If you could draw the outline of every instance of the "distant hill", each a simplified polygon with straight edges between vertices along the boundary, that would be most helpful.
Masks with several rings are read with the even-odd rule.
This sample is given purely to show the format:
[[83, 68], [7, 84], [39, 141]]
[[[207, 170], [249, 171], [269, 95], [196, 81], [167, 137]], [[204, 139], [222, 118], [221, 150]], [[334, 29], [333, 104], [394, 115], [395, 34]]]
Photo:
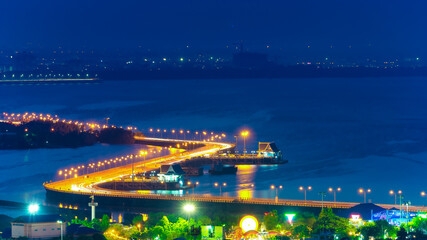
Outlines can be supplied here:
[[0, 232], [3, 232], [5, 228], [10, 228], [11, 226], [10, 224], [13, 219], [13, 218], [6, 215], [0, 214]]

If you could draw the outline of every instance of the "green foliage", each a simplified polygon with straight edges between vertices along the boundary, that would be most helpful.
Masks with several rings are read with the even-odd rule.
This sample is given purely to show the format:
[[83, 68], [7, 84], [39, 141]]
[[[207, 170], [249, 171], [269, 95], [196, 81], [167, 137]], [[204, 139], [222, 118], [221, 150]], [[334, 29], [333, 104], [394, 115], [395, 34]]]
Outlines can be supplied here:
[[381, 236], [381, 232], [379, 226], [373, 222], [368, 222], [359, 228], [360, 233], [364, 236], [365, 239], [369, 239], [369, 237], [378, 238], [382, 237]]
[[103, 215], [103, 217], [101, 221], [99, 221], [95, 219], [92, 221], [93, 227], [96, 231], [97, 230], [101, 232], [105, 232], [108, 229], [110, 224], [110, 220], [108, 216], [109, 215]]
[[132, 224], [135, 226], [139, 224], [143, 225], [141, 224], [143, 224], [143, 219], [142, 215], [139, 215], [135, 216], [132, 220]]
[[319, 215], [319, 217], [315, 223], [313, 225], [313, 232], [318, 234], [321, 233], [334, 234], [338, 234], [343, 237], [348, 235], [349, 232], [352, 232], [356, 230], [355, 227], [350, 224], [348, 219], [337, 217], [332, 211], [332, 209], [328, 208], [324, 208]]
[[378, 239], [383, 239], [389, 237], [395, 238], [396, 236], [397, 229], [393, 226], [389, 224], [386, 220], [377, 220], [379, 221], [365, 223], [365, 224], [358, 229], [358, 230], [362, 236], [363, 235], [365, 239], [372, 237]]
[[264, 215], [263, 219], [265, 226], [267, 230], [275, 230], [277, 227], [279, 223], [279, 217], [277, 213], [277, 210], [274, 210]]
[[[162, 239], [168, 239], [166, 240], [182, 237], [187, 237], [189, 227], [189, 223], [188, 221], [184, 219], [179, 217], [175, 218], [176, 222], [169, 221], [168, 217], [167, 216], [163, 216], [160, 220], [157, 225], [153, 227], [148, 229], [148, 236], [152, 238], [154, 238], [158, 236]], [[174, 218], [174, 216], [171, 217]]]
[[419, 230], [423, 232], [427, 232], [427, 219], [422, 218], [418, 217], [414, 217], [409, 224], [410, 228], [415, 230]]
[[303, 213], [297, 213], [294, 220], [294, 226], [303, 225], [305, 225], [312, 229], [314, 224], [316, 221], [316, 219], [313, 213], [305, 212], [301, 212]]
[[293, 228], [292, 233], [293, 236], [300, 238], [306, 238], [311, 236], [311, 229], [306, 225], [302, 224]]
[[90, 222], [86, 220], [74, 219], [72, 219], [71, 222], [71, 224], [76, 224], [83, 225], [90, 228], [93, 228], [93, 223], [92, 221]]

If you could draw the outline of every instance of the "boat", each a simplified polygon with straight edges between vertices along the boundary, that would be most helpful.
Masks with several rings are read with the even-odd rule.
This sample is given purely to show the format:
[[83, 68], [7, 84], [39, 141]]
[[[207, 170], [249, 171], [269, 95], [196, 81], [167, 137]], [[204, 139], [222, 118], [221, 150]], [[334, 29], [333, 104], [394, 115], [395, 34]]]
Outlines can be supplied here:
[[238, 168], [234, 166], [225, 166], [221, 163], [217, 163], [219, 164], [212, 165], [212, 167], [208, 172], [213, 175], [217, 175], [232, 174], [236, 174]]

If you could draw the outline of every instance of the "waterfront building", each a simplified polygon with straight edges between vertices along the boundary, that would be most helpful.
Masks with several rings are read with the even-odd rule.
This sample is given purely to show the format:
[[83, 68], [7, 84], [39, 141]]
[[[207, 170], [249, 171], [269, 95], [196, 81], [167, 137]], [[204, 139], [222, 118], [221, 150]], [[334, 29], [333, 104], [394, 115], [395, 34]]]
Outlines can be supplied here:
[[181, 187], [183, 186], [185, 181], [184, 177], [185, 173], [179, 164], [174, 164], [172, 165], [162, 165], [160, 169], [160, 173], [158, 175], [158, 179], [163, 182], [169, 183], [178, 183]]
[[276, 158], [281, 159], [282, 154], [281, 153], [281, 152], [278, 148], [274, 142], [259, 142], [259, 144], [258, 157], [271, 158]]
[[66, 222], [63, 221], [60, 216], [56, 215], [28, 215], [19, 217], [12, 222], [11, 223], [11, 237], [14, 238], [25, 237], [29, 239], [48, 239], [50, 238], [61, 237], [61, 231], [64, 236], [66, 229]]

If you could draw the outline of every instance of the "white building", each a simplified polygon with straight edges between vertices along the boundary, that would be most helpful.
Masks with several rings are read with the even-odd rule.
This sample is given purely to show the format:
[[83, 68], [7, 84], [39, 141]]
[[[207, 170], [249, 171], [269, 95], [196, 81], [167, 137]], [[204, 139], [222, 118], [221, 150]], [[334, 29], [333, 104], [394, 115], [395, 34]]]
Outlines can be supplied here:
[[66, 223], [57, 215], [30, 215], [16, 218], [11, 224], [11, 230], [12, 228], [11, 237], [13, 238], [26, 237], [30, 239], [48, 239], [61, 236], [61, 231], [65, 237]]

